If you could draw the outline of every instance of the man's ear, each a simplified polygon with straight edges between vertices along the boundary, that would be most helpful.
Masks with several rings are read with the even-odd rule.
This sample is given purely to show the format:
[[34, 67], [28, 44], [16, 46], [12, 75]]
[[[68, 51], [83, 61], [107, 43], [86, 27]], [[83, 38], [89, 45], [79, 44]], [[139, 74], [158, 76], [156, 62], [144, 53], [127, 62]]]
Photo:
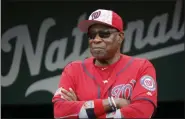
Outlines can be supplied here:
[[124, 32], [120, 32], [119, 37], [120, 35], [119, 42], [119, 43], [123, 43], [122, 42], [124, 39]]

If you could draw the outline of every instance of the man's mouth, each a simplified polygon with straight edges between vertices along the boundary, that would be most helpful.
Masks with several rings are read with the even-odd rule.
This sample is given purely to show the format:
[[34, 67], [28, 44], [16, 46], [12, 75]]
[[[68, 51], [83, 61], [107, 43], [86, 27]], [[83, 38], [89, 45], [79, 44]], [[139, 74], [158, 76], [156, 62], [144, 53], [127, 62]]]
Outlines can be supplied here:
[[91, 49], [96, 50], [103, 50], [105, 48], [99, 47], [94, 47]]

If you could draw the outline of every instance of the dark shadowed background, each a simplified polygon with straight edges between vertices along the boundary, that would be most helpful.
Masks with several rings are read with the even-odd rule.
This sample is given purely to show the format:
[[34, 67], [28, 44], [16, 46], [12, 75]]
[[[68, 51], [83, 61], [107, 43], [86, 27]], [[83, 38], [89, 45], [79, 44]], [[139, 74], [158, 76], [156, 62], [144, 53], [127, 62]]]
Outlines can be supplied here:
[[184, 45], [184, 4], [183, 0], [157, 1], [135, 1], [131, 0], [123, 1], [102, 1], [96, 2], [85, 0], [87, 1], [56, 1], [44, 0], [35, 2], [24, 0], [20, 1], [16, 0], [4, 0], [2, 3], [1, 54], [2, 58], [1, 63], [1, 84], [2, 118], [29, 118], [53, 118], [52, 102], [51, 104], [52, 97], [57, 88], [57, 83], [58, 83], [64, 66], [69, 62], [75, 60], [81, 60], [90, 55], [88, 51], [88, 43], [86, 34], [82, 33], [77, 29], [77, 25], [80, 20], [87, 19], [89, 14], [93, 11], [100, 8], [107, 9], [111, 9], [117, 12], [123, 19], [125, 23], [125, 41], [122, 47], [121, 51], [126, 54], [138, 57], [146, 57], [152, 62], [156, 69], [158, 86], [158, 106], [157, 111], [154, 117], [168, 118], [173, 117], [180, 118], [184, 117], [184, 74], [185, 70]]

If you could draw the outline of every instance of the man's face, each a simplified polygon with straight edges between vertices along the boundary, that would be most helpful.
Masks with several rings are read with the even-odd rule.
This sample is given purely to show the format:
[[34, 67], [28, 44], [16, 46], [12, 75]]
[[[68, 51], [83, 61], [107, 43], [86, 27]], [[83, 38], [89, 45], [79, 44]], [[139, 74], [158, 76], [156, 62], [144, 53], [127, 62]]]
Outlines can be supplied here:
[[121, 37], [121, 33], [119, 32], [115, 29], [105, 25], [99, 24], [95, 24], [90, 27], [88, 33], [90, 49], [91, 54], [97, 59], [102, 60], [106, 60], [111, 58], [114, 57], [115, 53], [119, 50], [121, 43], [122, 39]]

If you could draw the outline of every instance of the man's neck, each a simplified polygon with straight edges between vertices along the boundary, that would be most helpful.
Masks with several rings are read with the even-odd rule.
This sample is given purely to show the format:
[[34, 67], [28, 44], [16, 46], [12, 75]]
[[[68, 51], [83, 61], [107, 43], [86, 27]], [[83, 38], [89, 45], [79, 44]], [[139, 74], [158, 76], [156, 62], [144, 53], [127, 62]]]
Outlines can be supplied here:
[[120, 53], [116, 53], [114, 57], [108, 60], [95, 60], [95, 65], [100, 66], [107, 66], [113, 64], [119, 60], [120, 58]]

